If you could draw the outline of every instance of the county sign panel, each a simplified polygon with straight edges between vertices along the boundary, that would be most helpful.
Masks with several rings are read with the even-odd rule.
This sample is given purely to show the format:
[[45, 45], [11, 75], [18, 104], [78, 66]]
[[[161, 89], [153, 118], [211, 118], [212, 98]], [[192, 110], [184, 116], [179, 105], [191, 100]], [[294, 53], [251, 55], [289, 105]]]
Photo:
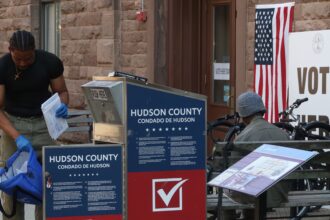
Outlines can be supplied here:
[[186, 93], [148, 87], [128, 82], [127, 87], [127, 190], [127, 216], [129, 220], [153, 219], [162, 220], [184, 220], [188, 219], [205, 220], [206, 216], [206, 183], [205, 164], [206, 140], [205, 135], [206, 119], [206, 102], [203, 98]]
[[308, 102], [302, 104], [294, 113], [300, 114], [303, 121], [313, 121], [318, 120], [325, 121], [329, 121], [330, 113], [330, 87], [329, 89], [330, 81], [330, 75], [329, 77], [330, 69], [330, 30], [323, 30], [321, 31], [314, 31], [290, 33], [289, 35], [288, 60], [288, 65], [287, 69], [289, 80], [289, 105], [293, 103], [296, 99], [309, 98]]

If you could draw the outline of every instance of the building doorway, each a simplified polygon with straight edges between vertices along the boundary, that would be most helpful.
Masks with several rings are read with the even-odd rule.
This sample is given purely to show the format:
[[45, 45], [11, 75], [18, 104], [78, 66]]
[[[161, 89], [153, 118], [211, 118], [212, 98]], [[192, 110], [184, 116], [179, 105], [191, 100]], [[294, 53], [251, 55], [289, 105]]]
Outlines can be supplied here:
[[[235, 4], [235, 0], [170, 0], [161, 5], [165, 13], [165, 36], [162, 41], [162, 36], [158, 35], [158, 42], [165, 42], [166, 55], [165, 56], [167, 70], [162, 69], [155, 72], [166, 72], [167, 77], [160, 75], [159, 79], [165, 84], [172, 87], [206, 95], [208, 99], [207, 114], [207, 120], [210, 121], [227, 114], [233, 113], [235, 108]], [[208, 143], [208, 154], [210, 154], [212, 149], [212, 143]], [[220, 131], [218, 136], [224, 136]]]

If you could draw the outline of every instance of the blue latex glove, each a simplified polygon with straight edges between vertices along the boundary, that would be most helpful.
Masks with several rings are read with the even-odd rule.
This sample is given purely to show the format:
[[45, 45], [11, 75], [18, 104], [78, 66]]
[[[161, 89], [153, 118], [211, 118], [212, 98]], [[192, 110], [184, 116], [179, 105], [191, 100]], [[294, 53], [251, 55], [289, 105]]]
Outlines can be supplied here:
[[16, 144], [18, 149], [24, 151], [29, 151], [33, 148], [32, 145], [29, 140], [24, 137], [23, 135], [19, 135], [15, 140]]
[[68, 108], [66, 104], [62, 103], [61, 103], [60, 107], [56, 110], [56, 117], [63, 118], [67, 118], [68, 114]]

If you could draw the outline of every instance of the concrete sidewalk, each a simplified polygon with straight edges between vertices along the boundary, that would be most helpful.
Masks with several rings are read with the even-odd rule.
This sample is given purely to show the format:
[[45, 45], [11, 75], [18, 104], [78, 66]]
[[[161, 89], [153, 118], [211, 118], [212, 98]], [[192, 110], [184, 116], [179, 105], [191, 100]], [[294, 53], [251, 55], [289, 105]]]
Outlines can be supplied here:
[[[25, 220], [34, 220], [34, 214], [35, 206], [33, 205], [25, 205]], [[0, 215], [0, 220], [3, 220], [1, 213]]]
[[[34, 212], [35, 208], [34, 205], [25, 205], [25, 220], [34, 220]], [[312, 217], [314, 218], [304, 217], [306, 218], [302, 218], [302, 220], [329, 220], [330, 218], [330, 217]], [[329, 212], [330, 208], [330, 206], [325, 206], [318, 212], [322, 212], [324, 211]], [[3, 220], [2, 215], [0, 215], [0, 220]], [[283, 218], [279, 219], [277, 220], [283, 220]], [[277, 219], [272, 219], [275, 220]]]
[[[321, 217], [317, 215], [329, 215], [330, 213], [330, 206], [323, 206], [322, 208], [316, 211], [309, 213], [310, 217], [305, 217], [301, 219], [304, 220], [330, 220], [330, 217], [328, 216]], [[282, 216], [289, 216], [289, 208], [277, 208], [272, 212], [268, 212], [267, 215], [268, 218], [274, 220], [290, 220], [293, 218], [285, 218]], [[208, 215], [208, 218], [212, 216], [210, 215]]]

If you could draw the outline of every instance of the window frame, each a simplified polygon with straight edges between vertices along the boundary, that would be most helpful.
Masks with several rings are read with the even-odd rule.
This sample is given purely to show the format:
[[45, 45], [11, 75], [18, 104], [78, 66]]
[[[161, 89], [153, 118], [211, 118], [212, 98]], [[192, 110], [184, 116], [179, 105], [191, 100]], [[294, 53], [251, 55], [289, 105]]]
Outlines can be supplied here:
[[[53, 53], [58, 56], [60, 56], [61, 50], [61, 12], [60, 1], [55, 1], [43, 0], [45, 1], [41, 1], [41, 9], [40, 18], [41, 22], [40, 39], [41, 44], [40, 45], [43, 50]], [[49, 24], [51, 24], [53, 29], [49, 29]], [[50, 20], [53, 19], [52, 21]]]

